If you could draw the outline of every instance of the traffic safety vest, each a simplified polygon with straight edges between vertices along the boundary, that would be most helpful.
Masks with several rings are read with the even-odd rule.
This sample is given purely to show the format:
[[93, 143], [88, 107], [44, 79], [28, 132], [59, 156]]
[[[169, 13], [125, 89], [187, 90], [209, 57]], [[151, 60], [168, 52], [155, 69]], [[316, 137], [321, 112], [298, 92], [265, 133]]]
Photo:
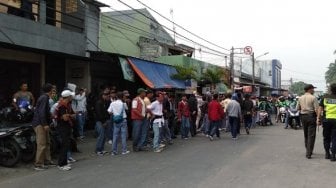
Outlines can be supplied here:
[[324, 103], [325, 111], [326, 119], [336, 119], [336, 99], [326, 98], [324, 99]]

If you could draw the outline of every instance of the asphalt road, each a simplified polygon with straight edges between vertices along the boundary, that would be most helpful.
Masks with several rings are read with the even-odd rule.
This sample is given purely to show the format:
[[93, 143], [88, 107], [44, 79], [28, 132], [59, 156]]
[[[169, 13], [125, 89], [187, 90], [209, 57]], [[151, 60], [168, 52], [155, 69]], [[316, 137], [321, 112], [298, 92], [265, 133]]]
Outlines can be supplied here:
[[228, 134], [222, 135], [222, 139], [211, 142], [203, 136], [199, 136], [186, 141], [178, 139], [175, 144], [169, 147], [163, 152], [158, 154], [152, 152], [134, 153], [124, 156], [111, 156], [97, 157], [92, 155], [74, 164], [72, 171], [64, 172], [55, 168], [40, 172], [35, 172], [32, 168], [18, 167], [15, 171], [17, 175], [7, 175], [0, 179], [0, 188], [23, 187], [45, 188], [50, 187], [92, 188], [97, 187], [101, 188], [108, 187], [119, 188], [123, 187], [128, 188], [157, 188], [166, 187], [189, 188], [194, 187], [221, 188], [226, 187], [231, 188], [264, 188], [277, 188], [330, 187], [335, 186], [336, 164], [324, 159], [324, 151], [322, 145], [322, 130], [318, 133], [316, 146], [313, 158], [309, 160], [305, 158], [305, 152], [303, 144], [303, 130], [286, 130], [281, 126], [271, 126], [254, 128], [251, 135], [242, 134], [237, 141], [231, 140]]

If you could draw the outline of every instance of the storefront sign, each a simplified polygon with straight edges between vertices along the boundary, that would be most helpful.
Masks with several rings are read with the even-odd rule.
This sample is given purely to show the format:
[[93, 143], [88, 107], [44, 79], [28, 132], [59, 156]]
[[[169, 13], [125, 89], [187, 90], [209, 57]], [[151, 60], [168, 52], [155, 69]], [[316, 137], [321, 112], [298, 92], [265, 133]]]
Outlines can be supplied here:
[[134, 78], [134, 72], [125, 58], [119, 57], [119, 59], [122, 70], [125, 81], [126, 80], [133, 82], [135, 81]]

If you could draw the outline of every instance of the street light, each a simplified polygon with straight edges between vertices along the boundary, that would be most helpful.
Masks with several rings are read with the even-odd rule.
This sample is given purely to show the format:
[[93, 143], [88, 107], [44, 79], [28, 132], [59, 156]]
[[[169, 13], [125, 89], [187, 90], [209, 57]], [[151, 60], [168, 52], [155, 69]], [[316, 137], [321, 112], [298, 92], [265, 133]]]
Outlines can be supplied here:
[[254, 55], [254, 51], [252, 54], [252, 84], [254, 87], [255, 83], [255, 63], [256, 59], [260, 58], [261, 57], [269, 54], [269, 52], [263, 53], [265, 54], [260, 55], [255, 58]]

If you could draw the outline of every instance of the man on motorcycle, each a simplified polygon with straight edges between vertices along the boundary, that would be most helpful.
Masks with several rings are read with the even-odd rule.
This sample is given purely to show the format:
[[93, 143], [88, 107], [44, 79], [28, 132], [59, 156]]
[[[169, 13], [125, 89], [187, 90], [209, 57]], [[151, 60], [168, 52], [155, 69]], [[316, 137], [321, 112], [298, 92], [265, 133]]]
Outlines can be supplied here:
[[[276, 122], [278, 123], [280, 119], [281, 122], [281, 109], [283, 108], [287, 109], [289, 104], [287, 103], [289, 103], [284, 96], [280, 96], [276, 104], [277, 110], [277, 118]], [[286, 118], [288, 114], [286, 112]]]
[[[261, 97], [260, 98], [260, 102], [258, 106], [259, 111], [261, 111], [270, 112], [272, 109], [272, 107], [270, 103], [268, 102], [267, 97], [263, 96]], [[270, 125], [273, 125], [271, 118], [268, 115], [267, 120], [266, 122], [270, 122]]]
[[[287, 129], [289, 124], [289, 120], [290, 116], [289, 111], [296, 111], [297, 101], [298, 100], [294, 99], [294, 97], [288, 97], [288, 104], [286, 116], [285, 127], [285, 129]], [[298, 122], [297, 121], [298, 125], [300, 125], [300, 122]], [[299, 121], [299, 117], [298, 120]]]
[[29, 105], [34, 106], [35, 104], [35, 99], [33, 95], [29, 90], [28, 92], [28, 85], [26, 82], [22, 82], [22, 83], [20, 86], [20, 91], [16, 92], [13, 97], [13, 103], [12, 103], [15, 109], [15, 110], [19, 110], [22, 108], [27, 109]]

